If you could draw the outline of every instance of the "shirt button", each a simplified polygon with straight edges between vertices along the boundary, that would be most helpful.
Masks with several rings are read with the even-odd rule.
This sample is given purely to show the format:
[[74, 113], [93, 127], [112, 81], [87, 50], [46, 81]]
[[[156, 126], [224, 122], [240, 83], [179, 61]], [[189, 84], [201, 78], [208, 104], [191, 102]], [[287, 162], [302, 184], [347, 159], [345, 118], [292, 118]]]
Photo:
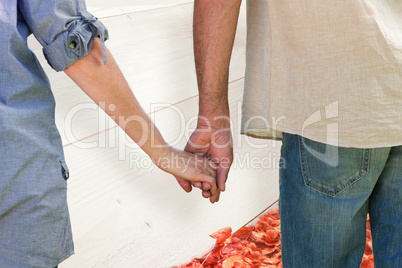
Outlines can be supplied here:
[[75, 49], [77, 46], [77, 42], [75, 41], [71, 41], [69, 46], [70, 46], [71, 49]]
[[62, 169], [62, 174], [66, 181], [69, 177], [69, 173], [63, 166]]

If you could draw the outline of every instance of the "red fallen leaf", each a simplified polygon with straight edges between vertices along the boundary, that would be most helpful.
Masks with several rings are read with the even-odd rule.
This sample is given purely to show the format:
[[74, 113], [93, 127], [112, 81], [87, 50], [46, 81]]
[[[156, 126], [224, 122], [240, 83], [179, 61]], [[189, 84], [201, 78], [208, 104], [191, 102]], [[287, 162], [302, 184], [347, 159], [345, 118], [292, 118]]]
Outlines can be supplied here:
[[225, 227], [215, 232], [210, 235], [212, 238], [216, 239], [216, 243], [218, 243], [218, 244], [223, 242], [228, 238], [231, 236], [232, 231], [231, 227]]
[[252, 259], [252, 255], [249, 253], [248, 253], [243, 257], [250, 259]]
[[277, 259], [281, 258], [281, 253], [277, 251], [273, 251], [275, 252], [272, 252], [268, 254], [265, 255], [269, 260], [271, 263], [276, 262]]
[[251, 236], [253, 232], [251, 228], [247, 227], [243, 227], [233, 234], [233, 236], [241, 239], [246, 239], [250, 236]]
[[255, 240], [263, 240], [265, 236], [265, 233], [264, 232], [254, 231], [253, 230], [252, 235]]
[[267, 255], [272, 253], [276, 251], [277, 249], [277, 247], [275, 246], [271, 246], [271, 245], [266, 247], [262, 250], [262, 254], [265, 255]]
[[219, 243], [217, 244], [225, 242], [230, 236], [231, 238], [231, 234], [226, 233], [222, 233], [219, 237], [219, 238], [216, 239], [216, 243]]
[[234, 264], [234, 268], [244, 268], [245, 266], [244, 267], [244, 262], [235, 262]]
[[231, 239], [231, 243], [236, 244], [240, 242], [242, 240], [240, 238], [232, 236]]
[[278, 209], [273, 209], [275, 210], [270, 210], [267, 214], [268, 218], [275, 219], [275, 220], [279, 220], [280, 218], [280, 214]]
[[243, 245], [239, 243], [238, 245], [237, 243], [237, 251], [240, 251], [244, 249], [244, 246]]
[[255, 243], [251, 242], [250, 241], [249, 248], [250, 249], [254, 251], [258, 248], [257, 247]]
[[272, 244], [273, 243], [279, 243], [280, 241], [280, 232], [276, 230], [268, 230], [266, 233], [267, 235], [265, 239], [268, 243]]
[[253, 259], [260, 259], [262, 255], [259, 251], [255, 251], [255, 253], [254, 251], [252, 255]]
[[245, 264], [244, 263], [241, 257], [242, 256], [233, 256], [223, 261], [223, 267], [226, 268], [241, 267], [245, 267], [241, 265]]
[[234, 255], [231, 253], [234, 253], [238, 252], [238, 243], [237, 245], [235, 244], [230, 244], [228, 245], [224, 247], [223, 247], [221, 251], [222, 255], [226, 255], [229, 254]]
[[219, 230], [215, 232], [210, 235], [212, 238], [216, 238], [216, 236], [218, 236], [223, 233], [226, 233], [231, 234], [232, 232], [232, 231], [231, 227], [225, 227], [221, 229], [219, 229]]
[[[203, 263], [203, 267], [209, 267], [207, 266], [214, 267], [216, 265], [218, 265], [218, 261], [212, 260], [214, 261], [205, 262]], [[196, 268], [199, 268], [201, 264], [197, 264], [200, 265]]]

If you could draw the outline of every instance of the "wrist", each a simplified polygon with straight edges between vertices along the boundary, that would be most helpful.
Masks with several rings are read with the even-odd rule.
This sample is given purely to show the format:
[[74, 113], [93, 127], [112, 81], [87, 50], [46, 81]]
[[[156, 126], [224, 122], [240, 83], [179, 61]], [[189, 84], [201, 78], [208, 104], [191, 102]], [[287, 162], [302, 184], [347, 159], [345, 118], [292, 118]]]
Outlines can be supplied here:
[[199, 103], [199, 123], [203, 124], [203, 120], [204, 121], [208, 120], [211, 125], [220, 125], [229, 122], [229, 120], [227, 120], [230, 116], [228, 97], [227, 82], [225, 82], [226, 87], [222, 86], [217, 87], [211, 86], [207, 88], [210, 90], [203, 89], [199, 87], [200, 96]]
[[207, 101], [200, 100], [199, 109], [199, 115], [212, 120], [216, 117], [221, 116], [230, 116], [230, 114], [228, 100], [224, 100], [216, 102], [217, 103], [212, 103], [211, 100], [205, 100]]
[[228, 112], [226, 113], [219, 113], [204, 115], [203, 114], [199, 114], [197, 124], [197, 128], [206, 129], [215, 129], [230, 128], [231, 122], [230, 116]]
[[157, 130], [149, 137], [148, 138], [148, 142], [142, 146], [141, 147], [149, 156], [155, 164], [159, 161], [159, 159], [166, 157], [169, 153], [171, 148], [166, 142]]
[[151, 151], [149, 155], [155, 165], [160, 168], [165, 164], [162, 163], [165, 163], [170, 157], [172, 153], [172, 147], [168, 145], [158, 148], [155, 148]]

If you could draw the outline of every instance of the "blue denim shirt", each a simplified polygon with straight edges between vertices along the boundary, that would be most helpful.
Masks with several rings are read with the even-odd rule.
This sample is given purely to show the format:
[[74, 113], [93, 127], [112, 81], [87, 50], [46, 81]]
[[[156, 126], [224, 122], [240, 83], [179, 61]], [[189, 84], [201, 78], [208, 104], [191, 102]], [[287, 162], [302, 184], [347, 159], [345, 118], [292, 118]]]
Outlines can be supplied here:
[[27, 44], [27, 38], [32, 32], [42, 45], [45, 58], [55, 70], [61, 71], [87, 54], [90, 50], [95, 36], [99, 36], [102, 42], [108, 38], [108, 30], [93, 16], [87, 12], [84, 1], [78, 0], [2, 0], [0, 6], [0, 160], [0, 267], [54, 267], [73, 253], [72, 239], [66, 199], [66, 182], [68, 171], [64, 161], [61, 139], [55, 124], [55, 103], [48, 79], [37, 59]]

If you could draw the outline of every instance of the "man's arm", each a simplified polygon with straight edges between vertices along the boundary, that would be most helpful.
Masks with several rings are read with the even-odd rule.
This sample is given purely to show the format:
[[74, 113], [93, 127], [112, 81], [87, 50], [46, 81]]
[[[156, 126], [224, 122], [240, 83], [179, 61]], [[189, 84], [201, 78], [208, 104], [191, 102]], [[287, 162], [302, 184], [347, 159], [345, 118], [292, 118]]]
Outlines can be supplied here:
[[[186, 147], [186, 151], [197, 153], [201, 153], [210, 158], [218, 164], [217, 177], [217, 183], [220, 190], [224, 191], [228, 173], [233, 159], [229, 116], [228, 93], [229, 66], [234, 42], [241, 1], [242, 0], [196, 0], [194, 7], [194, 23], [193, 27], [194, 43], [194, 51], [198, 85], [199, 91], [199, 118], [196, 130], [191, 137]], [[207, 191], [209, 187], [207, 184], [194, 183], [193, 185], [204, 190], [203, 194], [204, 198], [212, 195]], [[187, 191], [191, 191], [191, 184], [178, 178], [179, 184]]]
[[237, 25], [241, 0], [222, 0], [218, 1], [210, 0], [196, 0], [194, 8], [194, 22], [193, 26], [194, 36], [194, 51], [196, 68], [198, 85], [200, 96], [199, 114], [211, 120], [216, 116], [224, 115], [229, 117], [228, 93], [229, 66]]
[[104, 65], [101, 43], [99, 38], [95, 38], [93, 46], [89, 54], [65, 69], [65, 73], [98, 105], [102, 103], [102, 107], [130, 137], [135, 142], [144, 150], [161, 169], [176, 176], [184, 176], [189, 180], [198, 180], [198, 178], [205, 182], [212, 183], [213, 191], [216, 197], [217, 191], [214, 179], [215, 175], [215, 167], [204, 159], [185, 152], [179, 151], [167, 145], [159, 131], [143, 110], [132, 92], [129, 86], [111, 54], [107, 51], [108, 62]]

